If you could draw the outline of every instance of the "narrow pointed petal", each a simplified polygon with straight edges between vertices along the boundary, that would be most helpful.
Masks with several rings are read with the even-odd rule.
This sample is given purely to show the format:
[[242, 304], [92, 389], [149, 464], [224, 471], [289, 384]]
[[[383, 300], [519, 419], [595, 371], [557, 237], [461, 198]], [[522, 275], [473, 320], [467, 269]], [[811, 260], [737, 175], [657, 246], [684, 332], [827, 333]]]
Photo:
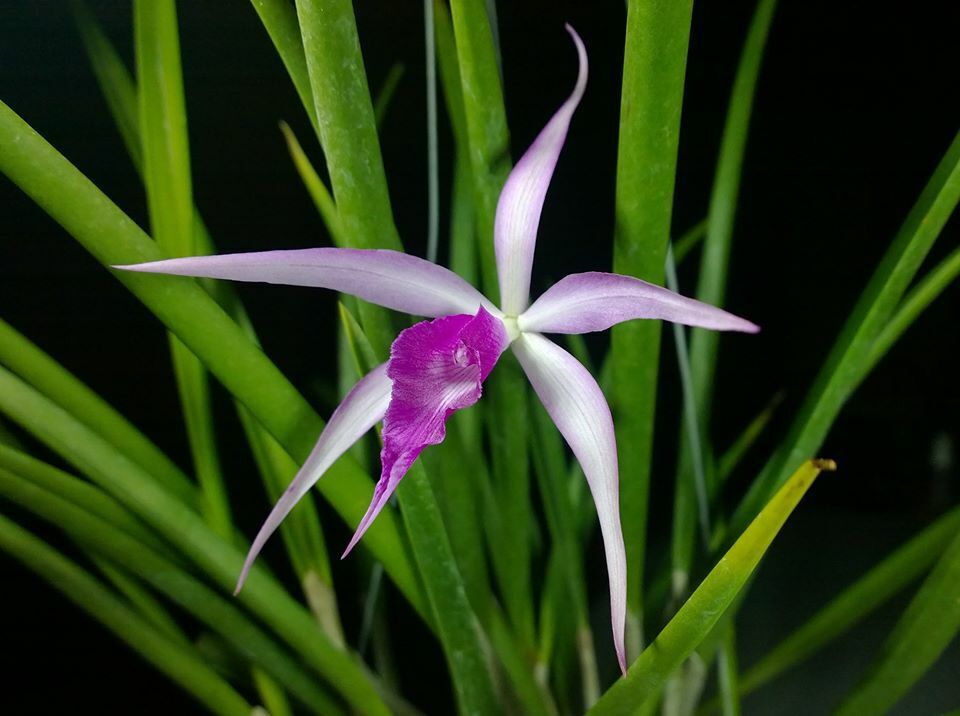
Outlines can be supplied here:
[[381, 476], [368, 511], [360, 523], [343, 556], [350, 552], [385, 505], [410, 467], [426, 446], [441, 443], [445, 436], [445, 422], [454, 411], [473, 405], [481, 396], [483, 383], [509, 341], [501, 321], [480, 308], [476, 316], [455, 315], [417, 324], [403, 331], [392, 345], [387, 373], [393, 382], [391, 401], [384, 418]]
[[383, 364], [370, 372], [356, 384], [333, 414], [308, 458], [272, 510], [257, 535], [249, 551], [239, 577], [236, 592], [240, 591], [256, 558], [269, 538], [298, 502], [343, 453], [347, 451], [353, 444], [383, 418], [387, 410], [391, 393], [391, 381], [387, 374], [387, 364]]
[[529, 302], [529, 286], [538, 228], [545, 196], [567, 134], [572, 116], [581, 99], [586, 86], [588, 70], [586, 50], [578, 34], [568, 24], [567, 29], [574, 41], [579, 58], [579, 72], [574, 91], [554, 115], [510, 173], [499, 198], [495, 220], [495, 245], [502, 310], [509, 315], [518, 315], [525, 310]]
[[760, 330], [758, 326], [723, 310], [636, 278], [613, 273], [589, 272], [568, 275], [549, 288], [517, 321], [520, 331], [575, 334], [604, 330], [618, 323], [635, 319], [658, 319], [686, 325], [716, 330], [754, 333]]
[[411, 255], [389, 250], [322, 248], [296, 250], [283, 250], [173, 259], [141, 264], [114, 267], [122, 270], [324, 288], [353, 295], [375, 304], [414, 315], [430, 317], [461, 313], [474, 314], [481, 305], [496, 316], [500, 313], [481, 293], [458, 275], [443, 267]]
[[573, 356], [541, 335], [525, 332], [511, 346], [542, 403], [572, 450], [584, 472], [597, 509], [604, 544], [609, 582], [613, 639], [621, 671], [626, 672], [626, 660], [624, 642], [626, 606], [626, 558], [620, 519], [617, 450], [611, 413], [603, 394], [593, 377]]

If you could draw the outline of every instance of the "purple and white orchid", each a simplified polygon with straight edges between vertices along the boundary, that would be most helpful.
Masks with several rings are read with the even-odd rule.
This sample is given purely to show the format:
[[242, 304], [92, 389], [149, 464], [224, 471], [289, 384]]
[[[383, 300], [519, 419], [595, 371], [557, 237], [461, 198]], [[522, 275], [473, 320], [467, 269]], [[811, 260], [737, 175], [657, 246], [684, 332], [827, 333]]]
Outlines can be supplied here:
[[389, 360], [362, 378], [333, 413], [314, 449], [263, 524], [252, 545], [238, 581], [238, 591], [263, 545], [295, 505], [343, 453], [378, 422], [383, 421], [382, 471], [371, 502], [343, 556], [353, 548], [388, 501], [409, 468], [426, 446], [440, 443], [445, 438], [445, 421], [453, 412], [473, 405], [481, 396], [483, 383], [504, 351], [511, 348], [543, 404], [583, 469], [598, 513], [607, 561], [614, 641], [620, 668], [625, 671], [626, 560], [620, 520], [617, 452], [610, 409], [595, 379], [572, 355], [542, 334], [576, 334], [603, 330], [621, 322], [636, 319], [658, 319], [710, 329], [756, 332], [759, 327], [727, 312], [629, 276], [596, 272], [567, 275], [530, 304], [529, 287], [539, 221], [546, 192], [575, 111], [587, 82], [587, 55], [580, 37], [568, 26], [579, 56], [577, 86], [512, 170], [499, 198], [495, 223], [495, 247], [501, 302], [500, 309], [465, 280], [442, 266], [396, 251], [323, 248], [173, 259], [116, 268], [145, 272], [316, 287], [334, 290], [404, 313], [432, 318], [402, 331], [392, 345]]

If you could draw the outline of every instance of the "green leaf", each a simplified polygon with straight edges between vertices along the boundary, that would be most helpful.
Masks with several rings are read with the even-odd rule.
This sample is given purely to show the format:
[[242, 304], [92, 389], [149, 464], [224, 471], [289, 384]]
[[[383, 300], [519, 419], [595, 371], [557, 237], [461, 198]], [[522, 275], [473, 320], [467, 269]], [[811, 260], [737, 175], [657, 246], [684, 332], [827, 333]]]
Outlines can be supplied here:
[[[352, 4], [349, 0], [297, 0], [296, 4], [322, 144], [343, 231], [349, 246], [356, 248], [383, 248], [403, 250], [394, 222], [383, 166], [374, 113], [361, 53]], [[361, 323], [378, 352], [385, 357], [396, 332], [387, 312], [380, 308], [360, 303]]]
[[92, 515], [107, 522], [144, 545], [174, 561], [180, 560], [165, 542], [159, 539], [155, 533], [119, 502], [101, 489], [37, 459], [19, 450], [5, 446], [0, 446], [0, 468], [16, 475], [49, 492], [54, 493]]
[[322, 179], [313, 167], [293, 132], [285, 122], [279, 124], [295, 166], [323, 221], [335, 245], [342, 246], [348, 245], [335, 203]]
[[482, 636], [482, 628], [472, 610], [425, 471], [421, 463], [415, 463], [405, 477], [401, 500], [402, 515], [407, 527], [417, 564], [424, 581], [436, 623], [437, 632], [443, 646], [460, 712], [466, 714], [494, 714], [499, 712], [486, 648]]
[[[197, 249], [193, 234], [194, 216], [185, 101], [183, 90], [175, 0], [135, 0], [134, 19], [143, 169], [152, 234], [163, 252], [170, 257], [195, 255]], [[195, 471], [203, 497], [203, 513], [215, 531], [227, 538], [233, 531], [227, 494], [222, 478], [215, 440], [207, 374], [199, 360], [174, 336], [170, 336], [171, 354]]]
[[274, 45], [291, 79], [318, 137], [320, 134], [309, 75], [296, 11], [290, 0], [250, 0]]
[[[348, 0], [296, 0], [325, 155], [342, 224], [351, 247], [402, 249], [392, 217], [377, 135], [352, 5]], [[397, 494], [412, 549], [423, 581], [453, 681], [459, 707], [465, 713], [486, 713], [495, 710], [494, 689], [478, 622], [470, 606], [424, 466], [414, 465]], [[395, 333], [385, 311], [360, 303], [361, 326], [379, 355], [385, 355]]]
[[163, 604], [138, 580], [108, 560], [91, 552], [90, 559], [113, 586], [152, 626], [174, 641], [186, 647], [192, 648], [192, 643]]
[[764, 499], [786, 479], [790, 466], [818, 449], [844, 404], [872, 367], [871, 356], [872, 346], [889, 322], [914, 276], [960, 199], [960, 133], [958, 133], [895, 237], [846, 322], [781, 446], [768, 462], [738, 507], [731, 525], [734, 532], [754, 515]]
[[786, 520], [821, 471], [835, 469], [831, 461], [805, 461], [737, 540], [652, 643], [630, 667], [625, 677], [616, 682], [589, 713], [599, 716], [615, 714], [632, 714], [645, 701], [657, 695], [669, 676], [708, 635], [733, 602]]
[[[502, 541], [509, 545], [509, 550], [492, 549], [491, 559], [508, 614], [520, 638], [532, 647], [534, 639], [533, 599], [531, 581], [531, 540], [533, 520], [531, 504], [528, 447], [529, 422], [527, 381], [514, 357], [505, 355], [488, 385], [484, 409], [491, 448], [496, 515], [488, 520], [489, 525], [497, 524], [501, 534], [488, 539], [492, 544]], [[482, 284], [485, 294], [496, 302], [499, 292], [493, 241], [495, 210], [501, 189], [510, 169], [509, 140], [492, 23], [483, 0], [452, 0], [451, 9], [465, 121], [467, 147], [459, 155], [469, 157], [473, 188]], [[457, 92], [448, 76], [448, 102], [455, 101]], [[443, 53], [448, 56], [448, 43], [438, 43], [446, 48]]]
[[[683, 397], [683, 418], [681, 448], [686, 450], [681, 456], [675, 487], [673, 533], [671, 545], [673, 596], [680, 599], [686, 591], [690, 568], [693, 557], [694, 524], [698, 522], [704, 547], [709, 546], [710, 534], [710, 499], [708, 493], [705, 447], [701, 441], [701, 431], [703, 424], [699, 417], [696, 402], [697, 393], [693, 380], [685, 326], [676, 323], [672, 326]], [[666, 266], [667, 288], [676, 293], [680, 293], [672, 249], [668, 247]]]
[[424, 14], [426, 107], [427, 135], [428, 206], [427, 211], [428, 218], [427, 241], [427, 259], [432, 262], [437, 262], [439, 237], [439, 163], [437, 101], [437, 66], [434, 12], [434, 0], [423, 0]]
[[752, 666], [743, 674], [740, 685], [741, 694], [750, 693], [811, 656], [862, 621], [918, 577], [936, 560], [960, 529], [960, 508], [955, 508], [901, 546], [859, 579], [844, 590]]
[[716, 493], [720, 491], [729, 477], [739, 465], [743, 459], [769, 425], [784, 396], [782, 392], [776, 394], [764, 408], [750, 422], [741, 432], [719, 458], [717, 463], [714, 488]]
[[[332, 594], [329, 563], [316, 511], [311, 499], [305, 497], [280, 526], [280, 532], [311, 607], [329, 634], [342, 641], [334, 600], [323, 595]], [[78, 20], [87, 42], [88, 54], [109, 107], [124, 136], [134, 164], [139, 172], [143, 169], [140, 159], [140, 134], [136, 88], [127, 70], [93, 18], [82, 11], [79, 4]], [[269, 433], [265, 431], [240, 402], [236, 402], [239, 417], [271, 499], [280, 495], [290, 476], [296, 473], [297, 465]], [[226, 282], [207, 282], [208, 291], [234, 318], [252, 342], [257, 343], [255, 331], [236, 294]], [[84, 401], [68, 401], [69, 393], [62, 388], [46, 394], [83, 420], [82, 406], [100, 399], [88, 390]], [[213, 243], [199, 213], [194, 210], [194, 236], [199, 254], [214, 253]], [[129, 447], [135, 441], [129, 437], [122, 441], [123, 433], [114, 425], [106, 425], [99, 433], [136, 461], [138, 454]], [[167, 458], [154, 448], [153, 460], [137, 460], [147, 470], [166, 467]], [[56, 370], [63, 370], [45, 356], [41, 357]], [[35, 356], [30, 362], [31, 366], [38, 362]], [[85, 421], [96, 430], [96, 423]]]
[[[713, 184], [707, 219], [707, 234], [704, 242], [696, 295], [699, 300], [718, 306], [724, 305], [735, 216], [752, 111], [764, 50], [776, 7], [776, 0], [758, 0], [741, 54], [729, 102]], [[693, 328], [691, 344], [691, 365], [697, 398], [696, 405], [699, 417], [705, 421], [710, 414], [720, 332]]]
[[[699, 300], [718, 306], [724, 305], [735, 216], [754, 98], [765, 47], [777, 0], [759, 0], [746, 36], [732, 89], [715, 173], [707, 219], [707, 232], [702, 253], [696, 295]], [[690, 442], [690, 429], [681, 435], [677, 477], [677, 494], [674, 529], [675, 574], [684, 582], [689, 573], [695, 537], [696, 516], [698, 507], [701, 527], [704, 523], [703, 494], [716, 492], [710, 474], [705, 475], [710, 483], [697, 491], [697, 501], [693, 500], [688, 485], [699, 482], [696, 463], [690, 460], [696, 449]], [[709, 447], [710, 419], [720, 332], [694, 328], [691, 332], [690, 359], [690, 383], [693, 393], [693, 404], [684, 407], [683, 425], [689, 426], [691, 420], [696, 420], [707, 452], [699, 451], [700, 458], [712, 463]]]
[[193, 649], [187, 649], [153, 627], [84, 570], [49, 546], [6, 518], [0, 515], [0, 548], [24, 564], [133, 648], [145, 659], [214, 713], [224, 716], [249, 716], [252, 706], [206, 664]]
[[0, 320], [0, 363], [18, 375], [90, 428], [109, 440], [117, 449], [146, 470], [169, 491], [190, 506], [199, 506], [197, 489], [167, 456], [104, 400], [6, 322]]
[[739, 679], [737, 662], [735, 630], [731, 622], [727, 627], [718, 656], [718, 688], [720, 695], [721, 712], [722, 716], [740, 716], [741, 711], [738, 684]]
[[[93, 433], [5, 370], [0, 369], [0, 409], [86, 475], [151, 526], [225, 590], [232, 590], [243, 561], [242, 553], [211, 531], [199, 517], [170, 496], [139, 468]], [[348, 655], [330, 642], [306, 611], [260, 568], [255, 567], [238, 599], [260, 618], [344, 693], [351, 702], [375, 710], [379, 708], [357, 666]], [[130, 570], [138, 565], [124, 564]], [[116, 560], [122, 556], [109, 555]]]
[[[510, 139], [508, 131], [493, 31], [484, 0], [452, 0], [450, 4], [461, 85], [469, 163], [471, 170], [479, 238], [482, 284], [485, 295], [495, 303], [500, 300], [494, 252], [494, 217], [499, 194], [510, 170]], [[448, 102], [455, 102], [455, 90]], [[449, 90], [453, 85], [448, 81], [444, 84]]]
[[395, 62], [390, 68], [387, 74], [381, 84], [376, 96], [374, 103], [374, 112], [377, 129], [382, 129], [388, 111], [400, 82], [405, 72], [405, 67], [403, 63]]
[[79, 0], [75, 0], [73, 4], [77, 24], [99, 86], [102, 92], [129, 154], [133, 162], [138, 168], [142, 166], [142, 147], [140, 139], [140, 122], [137, 92], [134, 82], [120, 57], [85, 4]]
[[[628, 0], [618, 149], [613, 270], [662, 285], [667, 246], [671, 232], [671, 221], [683, 90], [693, 1]], [[611, 335], [612, 397], [621, 479], [621, 512], [632, 517], [623, 524], [628, 568], [628, 620], [627, 649], [631, 658], [639, 652], [642, 640], [644, 559], [660, 340], [659, 321], [635, 321], [613, 328]]]
[[960, 274], [960, 246], [945, 258], [909, 291], [892, 317], [886, 323], [872, 345], [865, 374], [883, 358], [889, 350], [916, 319]]
[[[0, 492], [6, 497], [65, 531], [86, 548], [93, 550], [137, 575], [216, 631], [246, 658], [262, 666], [286, 685], [317, 713], [324, 714], [339, 708], [316, 685], [314, 678], [301, 667], [300, 662], [281, 650], [275, 642], [236, 607], [236, 603], [218, 595], [174, 563], [56, 495], [48, 492], [5, 470], [0, 470]], [[376, 708], [377, 700], [352, 698], [351, 702]], [[334, 680], [331, 685], [342, 690], [349, 699], [349, 687]]]
[[684, 260], [704, 239], [706, 235], [708, 220], [705, 218], [692, 226], [685, 232], [676, 239], [673, 245], [674, 256], [676, 264], [680, 265]]
[[[194, 280], [171, 277], [150, 277], [120, 271], [115, 276], [196, 353], [227, 388], [283, 446], [296, 460], [305, 460], [324, 424], [319, 417], [255, 344]], [[0, 101], [0, 141], [6, 149], [0, 155], [0, 170], [16, 183], [104, 265], [135, 263], [163, 258], [155, 244], [94, 185]], [[362, 542], [382, 561], [388, 573], [418, 612], [430, 622], [423, 596], [395, 516], [386, 511], [369, 530]], [[373, 487], [367, 475], [348, 457], [337, 462], [317, 486], [349, 526], [355, 526], [365, 512]]]
[[889, 635], [876, 658], [861, 682], [846, 699], [838, 710], [838, 716], [884, 713], [894, 705], [929, 669], [960, 630], [960, 532], [955, 532], [951, 541]]

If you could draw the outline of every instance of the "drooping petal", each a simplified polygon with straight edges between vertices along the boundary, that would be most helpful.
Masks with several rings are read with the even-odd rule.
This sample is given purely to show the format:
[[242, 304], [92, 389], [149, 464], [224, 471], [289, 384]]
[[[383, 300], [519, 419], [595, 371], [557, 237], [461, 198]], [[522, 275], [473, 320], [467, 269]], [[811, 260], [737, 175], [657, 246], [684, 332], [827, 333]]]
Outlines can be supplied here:
[[584, 472], [597, 509], [604, 545], [609, 581], [613, 639], [621, 671], [626, 672], [626, 659], [624, 641], [626, 606], [626, 558], [619, 511], [619, 485], [617, 451], [612, 417], [603, 393], [587, 369], [570, 354], [543, 336], [533, 333], [523, 333], [511, 346], [542, 403], [572, 450]]
[[354, 295], [369, 302], [414, 315], [430, 317], [461, 313], [474, 314], [481, 305], [496, 316], [500, 313], [480, 292], [459, 276], [446, 268], [414, 256], [390, 250], [323, 248], [283, 250], [172, 259], [140, 264], [113, 267], [122, 270], [324, 288]]
[[385, 505], [407, 471], [426, 446], [441, 443], [445, 436], [445, 422], [451, 413], [477, 403], [482, 393], [482, 385], [509, 341], [502, 323], [481, 307], [475, 316], [455, 315], [419, 323], [403, 331], [393, 343], [387, 373], [393, 382], [391, 400], [384, 419], [381, 475], [369, 508], [343, 555], [350, 552]]
[[530, 308], [517, 319], [520, 331], [573, 334], [604, 330], [620, 322], [636, 319], [660, 319], [691, 326], [727, 331], [758, 332], [759, 326], [718, 308], [633, 277], [610, 273], [589, 272], [568, 275], [555, 284], [536, 300]]
[[576, 45], [579, 62], [578, 78], [573, 92], [554, 115], [510, 173], [499, 198], [495, 221], [495, 246], [502, 310], [509, 315], [518, 315], [525, 310], [529, 302], [529, 286], [539, 221], [547, 189], [564, 143], [572, 116], [585, 90], [588, 71], [586, 50], [578, 34], [568, 24], [566, 28]]
[[333, 414], [308, 458], [273, 508], [257, 535], [248, 553], [235, 590], [240, 591], [257, 556], [268, 539], [297, 503], [344, 452], [384, 417], [388, 407], [392, 387], [385, 363], [370, 372], [356, 384]]

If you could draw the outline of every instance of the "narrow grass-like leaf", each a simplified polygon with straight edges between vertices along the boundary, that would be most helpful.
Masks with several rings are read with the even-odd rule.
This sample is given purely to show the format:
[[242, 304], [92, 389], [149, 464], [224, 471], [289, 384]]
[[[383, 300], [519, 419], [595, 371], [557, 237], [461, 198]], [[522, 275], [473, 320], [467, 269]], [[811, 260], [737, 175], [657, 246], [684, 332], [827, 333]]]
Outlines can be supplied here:
[[[693, 0], [664, 3], [651, 0], [628, 0], [618, 147], [613, 270], [662, 285], [666, 254], [670, 233], [681, 110]], [[628, 569], [628, 610], [627, 649], [629, 659], [636, 656], [642, 646], [644, 552], [646, 532], [660, 342], [660, 323], [656, 321], [635, 321], [615, 327], [611, 333], [612, 405], [615, 419], [621, 479], [621, 512], [631, 517], [623, 523]]]
[[99, 85], [128, 152], [134, 164], [139, 167], [142, 162], [142, 145], [140, 139], [140, 124], [137, 93], [134, 83], [122, 60], [85, 4], [80, 0], [74, 0], [73, 5], [77, 24], [88, 56]]
[[[703, 424], [698, 415], [696, 401], [697, 391], [694, 384], [687, 342], [686, 329], [683, 325], [674, 323], [672, 327], [683, 396], [683, 446], [688, 452], [681, 456], [681, 465], [686, 464], [690, 470], [679, 470], [675, 486], [672, 552], [672, 579], [674, 598], [680, 598], [686, 590], [693, 554], [694, 522], [698, 523], [705, 548], [709, 544], [711, 528], [709, 512], [710, 508], [706, 474], [704, 447], [701, 441], [701, 431]], [[668, 247], [666, 263], [666, 286], [676, 293], [680, 291], [672, 249]]]
[[674, 257], [676, 264], [680, 265], [684, 260], [705, 238], [707, 229], [708, 222], [705, 218], [692, 226], [685, 232], [676, 239], [673, 245]]
[[101, 489], [14, 448], [0, 445], [0, 467], [47, 491], [55, 494], [102, 520], [107, 522], [151, 549], [178, 563], [182, 563], [168, 545], [158, 538], [156, 534], [119, 502]]
[[581, 674], [583, 704], [589, 708], [599, 697], [597, 666], [587, 602], [587, 586], [584, 574], [583, 556], [568, 482], [569, 476], [560, 436], [543, 407], [534, 407], [535, 438], [532, 452], [538, 481], [552, 543], [557, 554], [557, 565], [570, 607], [571, 614], [557, 614], [556, 619], [570, 619], [574, 627], [573, 632], [576, 636]]
[[[243, 561], [242, 553], [210, 530], [200, 518], [167, 494], [133, 463], [113, 449], [100, 438], [5, 370], [0, 369], [0, 410], [62, 456], [155, 529], [184, 555], [202, 569], [224, 590], [232, 590]], [[350, 656], [331, 643], [305, 610], [261, 569], [255, 568], [238, 599], [267, 624], [344, 694], [351, 702], [376, 711], [380, 709], [379, 701], [372, 694], [364, 677]]]
[[607, 691], [590, 713], [599, 716], [614, 714], [632, 714], [646, 700], [657, 695], [669, 676], [711, 631], [735, 599], [786, 520], [821, 471], [835, 468], [831, 461], [807, 460], [793, 475], [784, 487], [776, 494], [717, 564], [653, 642], [630, 667], [626, 675]]
[[[297, 461], [306, 459], [324, 423], [249, 337], [238, 327], [195, 281], [170, 277], [147, 277], [127, 272], [115, 276], [169, 327], [173, 330], [278, 441]], [[16, 183], [104, 265], [123, 264], [157, 260], [163, 257], [154, 243], [128, 217], [2, 102], [0, 104], [0, 170]], [[364, 545], [376, 554], [403, 593], [428, 622], [432, 622], [395, 516], [385, 511], [364, 537]], [[343, 458], [334, 465], [317, 487], [350, 526], [355, 526], [366, 510], [373, 484], [351, 459]]]
[[927, 570], [960, 530], [960, 508], [955, 508], [901, 546], [833, 599], [744, 673], [740, 683], [741, 695], [750, 693], [811, 656], [859, 623]]
[[[193, 577], [155, 552], [56, 495], [48, 492], [4, 470], [0, 470], [0, 492], [6, 497], [67, 532], [82, 545], [92, 549], [137, 575], [215, 630], [228, 643], [245, 657], [261, 665], [285, 684], [317, 713], [324, 714], [340, 709], [316, 685], [314, 679], [297, 661], [287, 654], [265, 633], [251, 621], [227, 598], [218, 595]], [[344, 685], [332, 682], [333, 687], [343, 690]], [[377, 700], [363, 699], [369, 705]]]
[[925, 674], [960, 630], [960, 531], [953, 538], [887, 638], [878, 655], [861, 682], [846, 699], [837, 711], [838, 716], [852, 716], [885, 713]]
[[[347, 0], [296, 0], [324, 150], [341, 221], [351, 247], [402, 249], [393, 221], [369, 92], [360, 49], [352, 3]], [[459, 707], [466, 713], [486, 713], [495, 710], [494, 688], [480, 626], [472, 610], [443, 525], [442, 518], [422, 464], [414, 464], [397, 494], [412, 549], [423, 581], [453, 681]], [[361, 324], [378, 355], [385, 356], [394, 335], [392, 324], [382, 310], [360, 303]]]
[[[181, 69], [175, 0], [136, 0], [134, 4], [135, 43], [143, 169], [152, 234], [163, 252], [170, 257], [194, 255], [196, 251], [194, 236], [194, 213], [185, 102]], [[170, 340], [173, 364], [195, 471], [203, 497], [203, 512], [214, 530], [225, 537], [233, 533], [227, 493], [222, 478], [215, 440], [207, 374], [201, 363], [175, 335]]]
[[[724, 304], [735, 217], [752, 109], [765, 46], [776, 7], [776, 0], [758, 0], [741, 54], [729, 102], [714, 179], [707, 219], [707, 232], [703, 247], [696, 296], [700, 300], [720, 307]], [[714, 377], [720, 332], [693, 328], [691, 342], [691, 363], [698, 415], [704, 422], [711, 412]]]
[[152, 664], [214, 713], [224, 716], [250, 716], [251, 707], [242, 696], [217, 674], [192, 650], [178, 644], [149, 624], [83, 569], [5, 517], [0, 516], [0, 548], [34, 571], [71, 601], [100, 622]]
[[189, 648], [194, 646], [166, 608], [142, 583], [125, 571], [104, 558], [91, 554], [91, 560], [99, 570], [121, 595], [155, 628], [173, 641]]
[[756, 415], [718, 459], [713, 487], [715, 494], [719, 492], [725, 484], [727, 480], [769, 425], [772, 418], [777, 408], [783, 400], [783, 393], [778, 393], [764, 408], [760, 413]]
[[293, 132], [285, 122], [279, 124], [295, 166], [323, 221], [335, 245], [341, 246], [347, 245], [346, 239], [334, 201], [322, 179], [312, 165]]
[[892, 317], [887, 321], [874, 342], [867, 360], [868, 366], [864, 373], [868, 373], [875, 364], [879, 362], [914, 321], [960, 274], [960, 246], [947, 256], [909, 291]]
[[374, 101], [374, 112], [377, 129], [382, 129], [388, 111], [396, 92], [405, 72], [405, 66], [401, 63], [396, 61], [390, 68], [387, 74], [381, 84]]
[[[724, 302], [734, 223], [752, 110], [764, 49], [776, 6], [776, 0], [759, 0], [746, 36], [730, 97], [715, 173], [707, 219], [707, 232], [703, 246], [696, 295], [698, 299], [712, 305], [722, 306]], [[673, 543], [675, 558], [674, 568], [678, 581], [684, 581], [689, 571], [695, 537], [696, 514], [703, 527], [703, 508], [700, 490], [696, 492], [697, 500], [689, 499], [693, 492], [686, 486], [699, 483], [694, 455], [704, 459], [704, 452], [691, 446], [691, 432], [688, 428], [680, 437]], [[693, 328], [691, 332], [690, 359], [690, 383], [693, 393], [693, 404], [684, 406], [682, 425], [689, 426], [694, 419], [705, 439], [704, 445], [709, 445], [710, 419], [720, 332]], [[704, 492], [714, 492], [711, 479]], [[705, 459], [712, 465], [712, 455], [707, 454]]]
[[[492, 561], [507, 611], [520, 637], [532, 646], [534, 639], [533, 602], [530, 573], [532, 521], [528, 448], [529, 418], [527, 399], [527, 382], [513, 356], [505, 356], [488, 385], [485, 413], [492, 452], [492, 476], [498, 514], [497, 521], [510, 550], [493, 550]], [[451, 10], [465, 117], [467, 148], [471, 168], [482, 282], [485, 294], [496, 302], [499, 293], [493, 243], [495, 210], [501, 189], [510, 169], [509, 140], [491, 19], [483, 0], [452, 0]]]
[[400, 499], [402, 512], [419, 570], [422, 575], [452, 679], [459, 711], [465, 714], [493, 714], [498, 712], [487, 647], [482, 636], [482, 628], [473, 612], [424, 469], [421, 463], [415, 463], [406, 476], [403, 493]]
[[[311, 500], [305, 498], [281, 525], [280, 531], [311, 607], [330, 636], [342, 640], [333, 592], [329, 564], [316, 512]], [[142, 172], [140, 157], [140, 128], [138, 124], [138, 99], [133, 80], [117, 54], [93, 18], [78, 3], [78, 21], [85, 39], [89, 56], [111, 112], [124, 135], [135, 167]], [[238, 414], [271, 499], [275, 499], [283, 490], [289, 477], [296, 473], [298, 467], [271, 435], [265, 431], [241, 403], [236, 402]], [[253, 342], [257, 342], [256, 334], [237, 296], [225, 282], [212, 282], [207, 285], [212, 296], [230, 313]], [[213, 243], [199, 213], [194, 210], [194, 237], [199, 254], [213, 253]], [[133, 439], [120, 440], [124, 433], [109, 425], [99, 433], [137, 461], [137, 452], [128, 448]], [[144, 468], [166, 468], [166, 457], [154, 448], [155, 455], [151, 461], [138, 460]], [[56, 395], [49, 396], [69, 409], [72, 405]], [[83, 415], [74, 404], [72, 412], [83, 419]], [[47, 363], [53, 362], [44, 356]]]
[[731, 524], [734, 533], [754, 515], [767, 496], [785, 481], [791, 465], [818, 449], [846, 401], [872, 367], [870, 356], [873, 344], [883, 331], [920, 266], [960, 199], [960, 133], [958, 133], [902, 225], [850, 315], [779, 449], [771, 458], [738, 507]]
[[736, 651], [736, 644], [735, 631], [732, 623], [727, 627], [718, 656], [717, 667], [717, 676], [722, 716], [740, 716], [741, 711], [738, 684], [738, 663]]
[[7, 323], [0, 319], [0, 362], [96, 432], [105, 437], [119, 450], [153, 475], [169, 491], [190, 506], [199, 506], [197, 490], [175, 464], [158, 448], [98, 395]]
[[[352, 4], [349, 0], [297, 0], [296, 4], [323, 149], [345, 240], [353, 248], [383, 248], [403, 250], [394, 222], [383, 165], [373, 108], [362, 58]], [[364, 328], [378, 352], [385, 358], [395, 333], [389, 314], [381, 308], [360, 303], [360, 318]]]
[[293, 716], [293, 712], [285, 693], [280, 686], [261, 669], [253, 669], [254, 684], [267, 712], [267, 716]]
[[475, 200], [483, 289], [486, 296], [497, 304], [499, 292], [494, 251], [494, 217], [499, 194], [510, 170], [510, 139], [507, 124], [493, 31], [484, 0], [451, 0], [451, 9], [463, 102], [466, 134]]
[[250, 0], [283, 63], [312, 124], [319, 138], [319, 129], [307, 65], [296, 11], [290, 0]]
[[437, 93], [437, 63], [435, 44], [434, 0], [423, 0], [424, 14], [426, 107], [427, 135], [428, 202], [427, 211], [428, 220], [427, 239], [427, 259], [433, 262], [437, 262], [439, 235], [439, 189]]

